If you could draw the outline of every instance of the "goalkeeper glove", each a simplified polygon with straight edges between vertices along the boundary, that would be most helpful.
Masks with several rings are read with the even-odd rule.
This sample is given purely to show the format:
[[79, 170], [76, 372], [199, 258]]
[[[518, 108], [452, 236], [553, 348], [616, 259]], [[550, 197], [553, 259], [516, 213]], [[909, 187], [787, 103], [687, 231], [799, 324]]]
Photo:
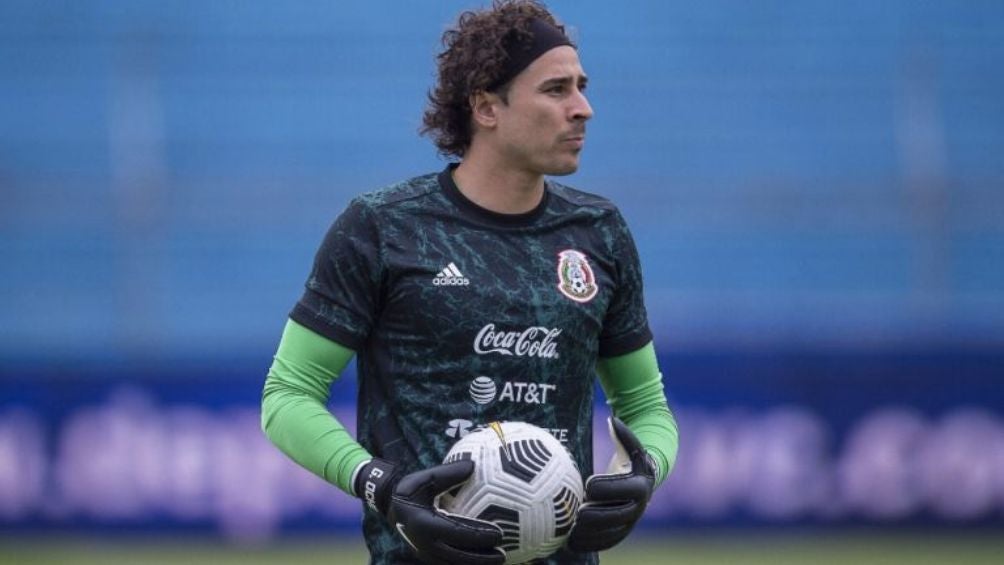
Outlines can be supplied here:
[[374, 457], [358, 471], [354, 486], [356, 494], [364, 499], [369, 506], [387, 518], [390, 524], [413, 549], [422, 560], [431, 563], [462, 563], [476, 565], [501, 565], [505, 559], [503, 551], [497, 547], [502, 541], [502, 529], [490, 522], [444, 513], [433, 504], [439, 495], [464, 483], [474, 471], [474, 462], [466, 460], [436, 466], [403, 476], [392, 463]]
[[655, 464], [632, 431], [620, 419], [613, 417], [608, 422], [616, 452], [606, 474], [594, 474], [586, 481], [584, 501], [578, 512], [575, 525], [570, 533], [567, 544], [570, 549], [577, 552], [588, 552], [606, 550], [621, 542], [630, 532], [643, 513], [654, 488], [656, 471]]

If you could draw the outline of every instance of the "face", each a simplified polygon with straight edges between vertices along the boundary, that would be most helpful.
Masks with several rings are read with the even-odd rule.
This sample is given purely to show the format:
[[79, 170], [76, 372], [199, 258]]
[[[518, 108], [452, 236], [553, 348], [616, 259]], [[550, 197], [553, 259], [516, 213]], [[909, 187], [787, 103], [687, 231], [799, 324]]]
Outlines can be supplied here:
[[499, 154], [509, 166], [535, 174], [550, 175], [565, 175], [575, 172], [579, 165], [579, 156], [584, 144], [586, 122], [592, 117], [593, 112], [584, 94], [587, 80], [575, 49], [568, 46], [562, 46], [547, 51], [519, 74], [511, 83], [506, 103], [495, 103], [496, 125], [494, 139]]

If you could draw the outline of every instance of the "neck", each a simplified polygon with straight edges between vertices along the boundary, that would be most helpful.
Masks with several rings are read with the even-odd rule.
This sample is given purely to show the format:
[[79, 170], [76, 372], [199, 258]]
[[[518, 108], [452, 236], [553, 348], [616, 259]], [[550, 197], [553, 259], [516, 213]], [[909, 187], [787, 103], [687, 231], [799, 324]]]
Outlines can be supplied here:
[[463, 195], [479, 206], [493, 212], [505, 214], [518, 214], [532, 211], [540, 204], [544, 191], [544, 175], [502, 165], [495, 161], [484, 158], [479, 152], [468, 152], [459, 166], [454, 171], [454, 180]]

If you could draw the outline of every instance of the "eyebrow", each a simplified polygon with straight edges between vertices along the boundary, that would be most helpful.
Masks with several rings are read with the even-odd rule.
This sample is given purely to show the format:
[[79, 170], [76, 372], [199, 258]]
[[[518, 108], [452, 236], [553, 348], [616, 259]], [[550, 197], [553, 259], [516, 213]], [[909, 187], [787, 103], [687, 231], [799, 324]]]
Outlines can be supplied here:
[[540, 83], [539, 88], [546, 88], [553, 85], [564, 84], [568, 84], [574, 81], [581, 85], [586, 85], [588, 82], [588, 76], [582, 74], [576, 76], [568, 75], [557, 77], [547, 79]]

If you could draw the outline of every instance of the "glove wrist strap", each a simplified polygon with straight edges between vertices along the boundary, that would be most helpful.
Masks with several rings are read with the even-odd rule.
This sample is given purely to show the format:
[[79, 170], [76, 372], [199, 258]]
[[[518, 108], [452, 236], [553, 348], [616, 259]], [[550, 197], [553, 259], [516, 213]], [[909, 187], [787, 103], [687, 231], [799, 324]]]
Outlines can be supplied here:
[[368, 506], [382, 515], [386, 515], [389, 507], [390, 498], [398, 478], [398, 473], [395, 465], [387, 461], [377, 458], [373, 458], [362, 467], [355, 478], [354, 490], [357, 496], [363, 499]]

